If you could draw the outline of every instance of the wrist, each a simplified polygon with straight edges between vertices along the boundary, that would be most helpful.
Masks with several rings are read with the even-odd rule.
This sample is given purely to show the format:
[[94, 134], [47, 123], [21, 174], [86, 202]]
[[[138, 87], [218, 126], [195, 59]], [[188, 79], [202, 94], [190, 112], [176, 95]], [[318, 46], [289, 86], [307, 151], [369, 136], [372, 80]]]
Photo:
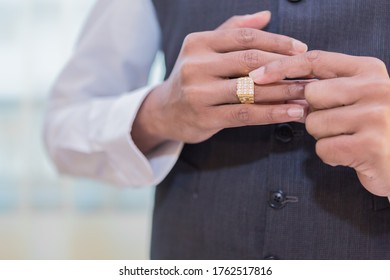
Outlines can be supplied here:
[[146, 97], [140, 107], [137, 114], [133, 124], [131, 132], [131, 136], [134, 142], [141, 151], [146, 154], [164, 142], [168, 140], [164, 135], [163, 128], [165, 127], [162, 123], [163, 118], [162, 113], [161, 102], [159, 101], [162, 88], [164, 85], [163, 83], [152, 90]]

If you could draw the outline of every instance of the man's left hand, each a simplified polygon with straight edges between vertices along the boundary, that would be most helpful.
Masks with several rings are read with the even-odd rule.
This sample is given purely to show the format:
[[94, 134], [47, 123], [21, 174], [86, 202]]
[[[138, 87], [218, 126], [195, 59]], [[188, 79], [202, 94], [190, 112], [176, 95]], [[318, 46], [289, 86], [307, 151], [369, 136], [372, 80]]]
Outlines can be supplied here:
[[354, 168], [362, 185], [373, 194], [381, 196], [390, 196], [390, 81], [386, 66], [382, 61], [376, 58], [351, 56], [338, 53], [319, 51], [311, 51], [304, 54], [280, 59], [251, 72], [250, 75], [256, 84], [265, 84], [274, 83], [289, 78], [298, 78], [307, 77], [318, 79], [306, 85], [305, 90], [305, 97], [310, 106], [311, 111], [308, 115], [306, 121], [306, 130], [317, 140], [316, 147], [316, 153], [326, 163], [333, 166], [342, 165]]

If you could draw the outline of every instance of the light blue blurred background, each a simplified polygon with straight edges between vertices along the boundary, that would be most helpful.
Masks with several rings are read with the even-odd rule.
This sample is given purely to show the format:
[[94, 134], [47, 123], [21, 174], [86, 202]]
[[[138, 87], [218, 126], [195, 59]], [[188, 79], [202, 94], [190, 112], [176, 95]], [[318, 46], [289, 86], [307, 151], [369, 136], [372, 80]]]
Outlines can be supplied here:
[[[150, 233], [150, 222], [153, 203], [154, 188], [150, 187], [139, 189], [122, 189], [79, 178], [60, 177], [46, 155], [42, 142], [42, 121], [48, 92], [53, 81], [71, 53], [83, 23], [95, 0], [0, 0], [0, 259], [141, 259], [148, 258]], [[152, 70], [151, 83], [158, 82], [163, 72], [160, 56]]]

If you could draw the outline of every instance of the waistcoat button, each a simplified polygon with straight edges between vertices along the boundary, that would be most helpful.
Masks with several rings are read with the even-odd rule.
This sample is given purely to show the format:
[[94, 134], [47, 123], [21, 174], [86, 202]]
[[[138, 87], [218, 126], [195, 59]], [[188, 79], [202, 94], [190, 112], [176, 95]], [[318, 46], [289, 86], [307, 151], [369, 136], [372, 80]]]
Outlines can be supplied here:
[[286, 196], [283, 192], [283, 191], [278, 190], [280, 191], [270, 192], [269, 199], [269, 203], [270, 207], [276, 209], [280, 209], [284, 207], [285, 205]]
[[280, 124], [276, 127], [275, 132], [275, 138], [279, 141], [283, 143], [287, 143], [291, 141], [293, 138], [293, 128], [288, 124]]
[[288, 1], [293, 3], [300, 2], [302, 0], [288, 0]]
[[280, 209], [284, 207], [287, 203], [296, 203], [299, 201], [297, 196], [290, 196], [286, 195], [283, 191], [279, 190], [277, 191], [272, 191], [269, 193], [269, 197], [268, 202], [270, 207], [276, 209]]

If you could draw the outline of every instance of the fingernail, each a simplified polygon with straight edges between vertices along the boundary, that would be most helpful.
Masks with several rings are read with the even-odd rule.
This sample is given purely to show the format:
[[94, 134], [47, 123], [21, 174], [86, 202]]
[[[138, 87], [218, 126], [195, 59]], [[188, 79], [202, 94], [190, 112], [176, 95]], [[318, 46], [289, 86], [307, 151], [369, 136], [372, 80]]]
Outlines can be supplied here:
[[303, 53], [307, 51], [308, 50], [308, 46], [302, 42], [297, 40], [294, 40], [293, 43], [293, 48], [294, 52], [299, 53]]
[[304, 115], [304, 110], [303, 108], [293, 107], [294, 108], [289, 108], [287, 111], [288, 116], [290, 116], [292, 118], [302, 118]]
[[249, 75], [251, 79], [255, 82], [259, 82], [261, 80], [264, 75], [265, 71], [265, 67], [261, 67], [257, 69], [250, 72]]
[[252, 14], [249, 14], [243, 15], [243, 17], [248, 18], [252, 18], [263, 17], [270, 16], [271, 14], [271, 12], [267, 10], [266, 10]]
[[271, 15], [271, 12], [269, 10], [264, 10], [266, 11], [261, 11], [261, 12], [257, 14], [263, 16], [267, 16]]

